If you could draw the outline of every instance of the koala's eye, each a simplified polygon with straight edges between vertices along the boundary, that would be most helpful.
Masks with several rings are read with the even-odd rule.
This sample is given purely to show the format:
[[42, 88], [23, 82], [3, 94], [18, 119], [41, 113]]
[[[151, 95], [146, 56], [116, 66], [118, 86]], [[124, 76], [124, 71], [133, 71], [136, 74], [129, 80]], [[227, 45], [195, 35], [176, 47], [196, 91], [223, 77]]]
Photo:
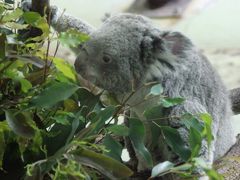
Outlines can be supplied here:
[[111, 63], [112, 60], [110, 56], [104, 55], [102, 59], [105, 64], [107, 64]]

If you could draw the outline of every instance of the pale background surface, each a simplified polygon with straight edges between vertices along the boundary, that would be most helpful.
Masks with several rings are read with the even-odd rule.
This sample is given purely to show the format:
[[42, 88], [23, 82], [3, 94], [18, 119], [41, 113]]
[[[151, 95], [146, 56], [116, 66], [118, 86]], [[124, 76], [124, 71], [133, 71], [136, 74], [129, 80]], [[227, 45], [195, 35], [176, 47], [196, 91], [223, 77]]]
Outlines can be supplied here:
[[[185, 12], [183, 18], [177, 20], [169, 19], [162, 20], [158, 19], [154, 19], [154, 21], [159, 28], [180, 31], [189, 37], [194, 43], [198, 47], [204, 52], [220, 74], [229, 89], [231, 88], [240, 87], [240, 12], [240, 0], [193, 0], [189, 7]], [[123, 12], [134, 0], [52, 0], [51, 3], [54, 4], [63, 9], [65, 8], [67, 13], [80, 18], [97, 27], [101, 24], [101, 19], [104, 17], [105, 13], [114, 13]], [[236, 134], [240, 132], [240, 115], [238, 116], [234, 116], [233, 125]], [[73, 62], [75, 57], [68, 51], [61, 51], [58, 53], [67, 59]]]

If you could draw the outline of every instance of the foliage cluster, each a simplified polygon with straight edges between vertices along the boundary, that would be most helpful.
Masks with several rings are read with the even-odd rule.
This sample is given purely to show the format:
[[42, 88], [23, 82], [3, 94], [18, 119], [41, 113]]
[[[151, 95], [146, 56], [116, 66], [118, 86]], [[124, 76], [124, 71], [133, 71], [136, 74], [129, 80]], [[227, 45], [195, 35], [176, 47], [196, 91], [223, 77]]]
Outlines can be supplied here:
[[[169, 98], [162, 96], [162, 87], [158, 84], [149, 84], [145, 86], [152, 86], [150, 94], [144, 100], [159, 97], [159, 105], [145, 110], [144, 115], [154, 126], [153, 137], [157, 137], [159, 133], [163, 134], [168, 145], [182, 160], [181, 164], [165, 161], [153, 167], [151, 155], [144, 145], [145, 130], [142, 122], [136, 118], [129, 118], [129, 127], [119, 123], [119, 117], [123, 116], [125, 104], [106, 105], [101, 100], [100, 95], [95, 95], [89, 90], [80, 86], [74, 69], [68, 62], [49, 53], [50, 44], [54, 41], [59, 41], [73, 48], [88, 39], [88, 37], [74, 30], [58, 34], [57, 38], [53, 35], [45, 17], [41, 17], [37, 12], [24, 12], [19, 8], [14, 8], [14, 1], [0, 2], [0, 148], [0, 179], [66, 179], [70, 178], [77, 179], [97, 179], [104, 176], [111, 179], [120, 178], [126, 178], [134, 174], [122, 161], [121, 157], [124, 146], [119, 140], [126, 136], [131, 139], [135, 151], [143, 157], [148, 165], [153, 168], [151, 178], [169, 173], [177, 173], [184, 177], [192, 177], [195, 168], [202, 168], [213, 180], [222, 178], [213, 170], [208, 168], [202, 159], [198, 158], [202, 139], [206, 139], [209, 145], [212, 139], [211, 130], [211, 117], [207, 114], [192, 115], [184, 114], [180, 117], [171, 117], [182, 122], [189, 130], [189, 147], [185, 146], [181, 137], [176, 129], [161, 125], [161, 120], [168, 117], [162, 117], [161, 109], [174, 106], [183, 102], [182, 98]], [[40, 29], [42, 34], [36, 37], [28, 37], [26, 32], [32, 27]], [[42, 44], [47, 42], [47, 48]], [[58, 48], [57, 44], [56, 53]]]

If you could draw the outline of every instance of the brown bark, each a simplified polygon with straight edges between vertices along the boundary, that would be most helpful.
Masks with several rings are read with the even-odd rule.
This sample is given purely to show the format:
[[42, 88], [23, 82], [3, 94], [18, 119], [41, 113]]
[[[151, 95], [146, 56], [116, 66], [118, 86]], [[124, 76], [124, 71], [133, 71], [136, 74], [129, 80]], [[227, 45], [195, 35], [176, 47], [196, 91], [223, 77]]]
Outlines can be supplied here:
[[236, 114], [240, 114], [240, 88], [236, 88], [231, 90], [230, 89], [230, 94], [232, 105], [232, 109], [235, 115]]

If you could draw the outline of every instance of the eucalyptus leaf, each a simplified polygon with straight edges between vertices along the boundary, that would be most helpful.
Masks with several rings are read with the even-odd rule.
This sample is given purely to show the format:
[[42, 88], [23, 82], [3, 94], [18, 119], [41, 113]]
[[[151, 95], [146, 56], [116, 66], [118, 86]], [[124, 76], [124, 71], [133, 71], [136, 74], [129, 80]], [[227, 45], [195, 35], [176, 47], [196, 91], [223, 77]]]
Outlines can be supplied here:
[[164, 108], [160, 105], [152, 107], [149, 108], [146, 108], [143, 114], [148, 120], [152, 120], [152, 119], [156, 120], [162, 118], [164, 114], [163, 115], [163, 110]]
[[168, 161], [167, 161], [160, 163], [153, 167], [151, 174], [151, 178], [153, 178], [159, 176], [164, 173], [166, 173], [166, 172], [171, 170], [174, 166], [174, 164]]
[[104, 155], [91, 151], [92, 150], [80, 149], [82, 150], [77, 150], [72, 152], [76, 161], [77, 161], [80, 163], [85, 165], [96, 169], [106, 176], [111, 179], [116, 179], [127, 178], [133, 174], [133, 173], [128, 167], [121, 163], [116, 160]]
[[176, 167], [172, 168], [172, 171], [186, 171], [190, 170], [193, 166], [192, 164], [186, 163], [181, 165], [175, 166]]
[[212, 141], [214, 138], [212, 134], [212, 118], [210, 114], [206, 113], [203, 113], [199, 115], [201, 120], [203, 120], [205, 124], [204, 131], [204, 136], [206, 137], [208, 145], [209, 148]]
[[131, 141], [136, 152], [143, 158], [146, 163], [146, 164], [148, 167], [152, 167], [153, 165], [153, 163], [151, 155], [147, 148], [146, 148], [144, 143], [145, 129], [143, 123], [139, 120], [135, 118], [130, 118], [129, 121], [129, 131], [130, 129], [129, 136]]
[[116, 109], [116, 108], [112, 106], [109, 106], [107, 107], [103, 110], [99, 112], [96, 116], [93, 121], [95, 123], [91, 124], [92, 129], [89, 133], [88, 135], [98, 134], [98, 133], [104, 126], [106, 121], [110, 119], [113, 115]]
[[179, 157], [185, 161], [186, 161], [190, 158], [191, 152], [186, 146], [186, 145], [181, 137], [181, 136], [177, 130], [173, 128], [166, 126], [161, 126], [161, 129], [164, 135], [166, 142], [177, 155], [179, 155]]
[[[151, 142], [151, 146], [154, 147], [158, 146], [159, 136], [161, 135], [161, 131], [160, 131], [158, 126], [156, 124], [160, 125], [164, 125], [166, 122], [167, 121], [163, 119], [164, 115], [164, 107], [163, 107], [160, 105], [145, 109], [144, 113], [143, 113], [147, 120], [149, 121], [153, 121], [154, 123], [149, 124], [151, 127]], [[148, 143], [150, 143], [149, 141]]]
[[201, 133], [195, 129], [191, 127], [190, 129], [189, 136], [189, 142], [191, 150], [191, 158], [199, 156], [199, 152], [201, 148], [202, 142], [202, 140]]
[[80, 32], [75, 29], [70, 29], [65, 32], [61, 32], [59, 36], [59, 39], [61, 43], [70, 47], [76, 47], [80, 44], [88, 40], [89, 38], [89, 36]]
[[114, 134], [120, 136], [128, 136], [129, 134], [129, 128], [127, 126], [123, 125], [111, 125], [108, 127], [106, 128]]
[[53, 62], [57, 69], [62, 72], [65, 76], [74, 81], [76, 81], [76, 74], [72, 66], [64, 60], [60, 58], [54, 57], [53, 60]]
[[163, 92], [163, 86], [162, 88], [161, 84], [156, 84], [152, 86], [150, 90], [150, 91], [146, 97], [147, 98], [153, 96], [157, 96], [162, 94]]
[[105, 135], [107, 136], [104, 138], [103, 144], [108, 151], [109, 152], [104, 152], [104, 154], [119, 161], [120, 163], [121, 161], [121, 157], [123, 148], [121, 144], [109, 135]]
[[5, 0], [6, 3], [10, 4], [14, 4], [14, 0]]
[[29, 26], [26, 24], [21, 24], [14, 22], [6, 22], [5, 25], [6, 26], [12, 29], [17, 29], [20, 30], [25, 29]]
[[21, 86], [21, 90], [25, 93], [27, 93], [29, 89], [33, 88], [32, 87], [32, 84], [27, 80], [23, 78], [19, 79]]
[[79, 86], [75, 85], [75, 84], [60, 82], [56, 82], [51, 85], [43, 90], [39, 95], [33, 98], [30, 102], [31, 105], [37, 107], [45, 108], [50, 107], [54, 105], [60, 101], [62, 101], [68, 98], [79, 89]]
[[[49, 26], [46, 19], [39, 14], [40, 13], [34, 12], [28, 11], [30, 12], [24, 12], [23, 17], [26, 23], [27, 23], [34, 27], [41, 29], [43, 33], [43, 36], [46, 37], [50, 32]], [[31, 38], [30, 40], [34, 40], [37, 41], [38, 39]], [[38, 38], [40, 37], [36, 37], [34, 38]]]
[[87, 116], [91, 111], [93, 111], [94, 108], [99, 101], [99, 95], [95, 95], [85, 88], [81, 88], [77, 91], [78, 97], [79, 102], [80, 100], [80, 105], [83, 109], [82, 110], [82, 114], [83, 116]]
[[23, 15], [23, 11], [19, 8], [16, 8], [15, 10], [11, 12], [6, 14], [6, 15], [3, 16], [2, 20], [3, 22], [14, 21], [21, 17]]
[[173, 106], [178, 105], [184, 102], [185, 99], [183, 98], [177, 97], [175, 98], [165, 98], [161, 99], [161, 105], [164, 107], [168, 108]]
[[196, 118], [196, 117], [191, 114], [188, 113], [181, 116], [181, 121], [189, 130], [192, 127], [193, 128], [199, 132], [202, 133], [204, 129], [204, 123], [203, 123]]
[[210, 170], [205, 170], [205, 172], [211, 180], [224, 180], [224, 177], [216, 171], [212, 169], [208, 169]]
[[32, 120], [28, 119], [31, 117], [23, 115], [25, 114], [19, 113], [16, 115], [15, 116], [16, 111], [12, 110], [5, 110], [6, 119], [9, 126], [14, 132], [15, 133], [20, 136], [27, 138], [33, 138], [35, 134], [35, 131], [31, 124], [28, 122]]

